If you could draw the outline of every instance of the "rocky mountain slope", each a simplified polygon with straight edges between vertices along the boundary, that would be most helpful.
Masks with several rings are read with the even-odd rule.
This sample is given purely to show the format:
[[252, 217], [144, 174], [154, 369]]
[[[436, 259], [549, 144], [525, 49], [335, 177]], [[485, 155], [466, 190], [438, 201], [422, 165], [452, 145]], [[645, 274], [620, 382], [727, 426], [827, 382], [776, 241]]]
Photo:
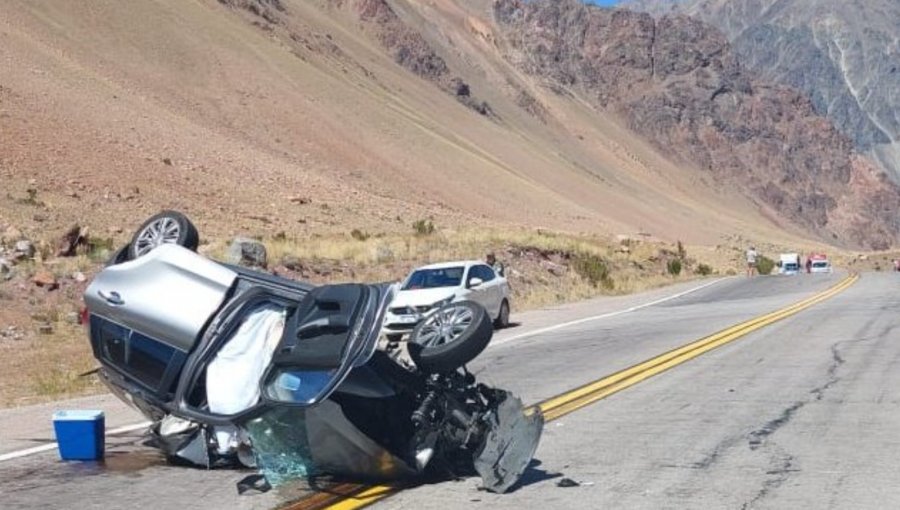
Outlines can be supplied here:
[[900, 38], [900, 4], [894, 0], [843, 1], [839, 0], [630, 0], [624, 5], [659, 15], [675, 12], [689, 14], [716, 26], [726, 34], [744, 63], [764, 78], [803, 90], [810, 98], [816, 111], [828, 116], [840, 130], [849, 136], [861, 152], [871, 155], [896, 181], [900, 181]]
[[495, 9], [509, 44], [509, 56], [525, 71], [564, 91], [575, 91], [627, 120], [629, 127], [678, 160], [695, 164], [725, 186], [737, 186], [772, 208], [778, 217], [808, 225], [857, 244], [886, 248], [900, 227], [896, 212], [900, 202], [900, 192], [871, 163], [854, 152], [852, 143], [824, 118], [817, 115], [812, 104], [798, 91], [761, 80], [748, 73], [719, 31], [693, 18], [668, 14], [656, 19], [644, 13], [589, 8], [576, 1], [536, 1], [498, 0]]
[[408, 231], [414, 221], [430, 218], [441, 228], [481, 224], [537, 227], [587, 233], [644, 235], [713, 245], [734, 234], [787, 241], [803, 237], [852, 246], [882, 246], [894, 242], [900, 229], [887, 210], [896, 204], [897, 191], [796, 93], [749, 77], [723, 40], [704, 25], [677, 17], [655, 22], [649, 16], [587, 7], [574, 0], [525, 2], [476, 0], [162, 0], [125, 6], [116, 0], [96, 0], [88, 10], [63, 0], [10, 0], [0, 3], [0, 59], [7, 64], [0, 76], [0, 176], [8, 190], [0, 199], [0, 222], [28, 232], [65, 229], [74, 221], [114, 235], [160, 208], [186, 209], [209, 235], [248, 233], [306, 236]]

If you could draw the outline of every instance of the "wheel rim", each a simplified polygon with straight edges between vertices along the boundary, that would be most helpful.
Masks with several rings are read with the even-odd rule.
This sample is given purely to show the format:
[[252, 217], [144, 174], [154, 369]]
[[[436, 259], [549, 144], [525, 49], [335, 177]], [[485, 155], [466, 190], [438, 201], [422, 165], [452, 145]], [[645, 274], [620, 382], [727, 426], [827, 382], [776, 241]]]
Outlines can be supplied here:
[[474, 319], [474, 313], [467, 307], [457, 306], [438, 310], [424, 320], [416, 338], [416, 343], [426, 347], [433, 347], [450, 343], [459, 339], [472, 323]]
[[180, 236], [181, 229], [177, 222], [173, 218], [165, 217], [152, 222], [143, 229], [139, 234], [135, 242], [135, 252], [137, 256], [142, 256], [155, 248], [164, 244], [177, 244]]
[[500, 321], [502, 325], [506, 325], [508, 323], [510, 310], [509, 309], [509, 305], [504, 302], [501, 307], [501, 319]]

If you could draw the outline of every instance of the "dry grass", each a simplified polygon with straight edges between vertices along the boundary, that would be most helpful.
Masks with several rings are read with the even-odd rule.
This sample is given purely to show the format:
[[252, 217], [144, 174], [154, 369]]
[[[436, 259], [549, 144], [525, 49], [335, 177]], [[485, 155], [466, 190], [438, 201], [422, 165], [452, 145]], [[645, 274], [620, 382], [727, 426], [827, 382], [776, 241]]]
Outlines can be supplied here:
[[[79, 376], [96, 367], [84, 329], [80, 326], [69, 324], [62, 320], [50, 321], [54, 331], [50, 335], [33, 334], [13, 344], [2, 345], [4, 377], [0, 378], [0, 405], [5, 407], [25, 405], [95, 393], [101, 390], [102, 386], [94, 376]], [[50, 311], [44, 316], [57, 319], [61, 312]]]
[[[337, 260], [357, 264], [370, 264], [404, 260], [415, 261], [424, 263], [456, 259], [474, 259], [483, 257], [487, 250], [496, 250], [509, 245], [529, 246], [550, 251], [555, 250], [577, 251], [604, 255], [610, 253], [609, 239], [579, 237], [562, 234], [522, 229], [521, 230], [467, 229], [439, 230], [430, 235], [372, 234], [365, 240], [354, 239], [350, 234], [338, 236], [318, 236], [300, 239], [290, 238], [268, 239], [264, 240], [270, 260], [277, 261], [287, 256], [309, 259]], [[209, 245], [207, 253], [214, 257], [223, 257], [228, 246], [224, 243], [214, 243]]]
[[[363, 239], [351, 234], [296, 239], [281, 237], [262, 240], [267, 249], [270, 266], [277, 266], [287, 259], [299, 259], [305, 267], [328, 269], [319, 272], [313, 271], [299, 276], [316, 282], [355, 281], [396, 281], [402, 279], [414, 266], [450, 260], [482, 259], [487, 252], [494, 252], [506, 263], [517, 309], [522, 310], [590, 298], [600, 295], [614, 295], [638, 292], [694, 277], [687, 267], [681, 278], [672, 278], [657, 259], [661, 251], [674, 252], [675, 246], [664, 243], [633, 240], [621, 243], [607, 237], [593, 237], [526, 229], [440, 229], [427, 236], [410, 230], [409, 234], [372, 234]], [[609, 270], [609, 279], [604, 283], [586, 278], [577, 267], [576, 259], [602, 260]], [[217, 242], [204, 247], [208, 256], [215, 258], [225, 257], [227, 243]], [[715, 257], [706, 257], [703, 262], [719, 273], [727, 270]], [[512, 254], [522, 251], [542, 254], [550, 259], [537, 259]], [[557, 273], [550, 271], [547, 266], [563, 266]], [[561, 259], [559, 264], [551, 261]]]

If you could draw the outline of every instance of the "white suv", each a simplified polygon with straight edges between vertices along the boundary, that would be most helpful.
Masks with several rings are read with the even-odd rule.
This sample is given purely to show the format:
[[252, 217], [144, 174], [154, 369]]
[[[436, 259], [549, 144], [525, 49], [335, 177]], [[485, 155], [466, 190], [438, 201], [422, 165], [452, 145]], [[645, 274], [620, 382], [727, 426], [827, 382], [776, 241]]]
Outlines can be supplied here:
[[399, 291], [387, 310], [383, 328], [383, 332], [392, 340], [399, 340], [402, 335], [411, 332], [421, 320], [434, 310], [447, 303], [464, 300], [476, 302], [484, 307], [498, 328], [506, 327], [509, 323], [510, 305], [510, 289], [506, 278], [498, 274], [486, 263], [479, 261], [458, 261], [428, 265], [413, 270], [403, 282]]

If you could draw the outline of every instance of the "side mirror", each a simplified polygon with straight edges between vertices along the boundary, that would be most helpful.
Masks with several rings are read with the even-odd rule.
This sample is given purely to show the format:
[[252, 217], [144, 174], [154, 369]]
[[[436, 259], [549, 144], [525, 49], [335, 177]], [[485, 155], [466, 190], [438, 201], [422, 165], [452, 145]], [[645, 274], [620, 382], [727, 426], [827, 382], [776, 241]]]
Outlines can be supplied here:
[[474, 277], [470, 279], [468, 284], [468, 288], [476, 288], [482, 285], [484, 282], [481, 278], [475, 277]]

